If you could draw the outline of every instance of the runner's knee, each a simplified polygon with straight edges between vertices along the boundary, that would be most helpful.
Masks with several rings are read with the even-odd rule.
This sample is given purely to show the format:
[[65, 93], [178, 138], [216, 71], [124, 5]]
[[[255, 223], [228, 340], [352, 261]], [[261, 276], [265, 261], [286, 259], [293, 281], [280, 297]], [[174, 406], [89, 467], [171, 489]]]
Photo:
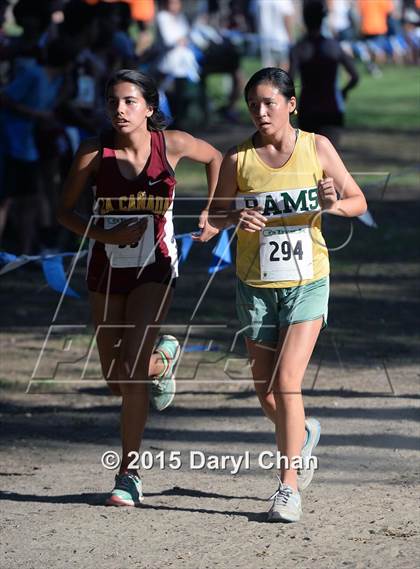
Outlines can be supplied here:
[[278, 375], [273, 384], [273, 394], [276, 401], [279, 399], [284, 401], [288, 399], [292, 398], [297, 395], [301, 396], [301, 388], [302, 378], [300, 373], [298, 374], [292, 370], [282, 370]]

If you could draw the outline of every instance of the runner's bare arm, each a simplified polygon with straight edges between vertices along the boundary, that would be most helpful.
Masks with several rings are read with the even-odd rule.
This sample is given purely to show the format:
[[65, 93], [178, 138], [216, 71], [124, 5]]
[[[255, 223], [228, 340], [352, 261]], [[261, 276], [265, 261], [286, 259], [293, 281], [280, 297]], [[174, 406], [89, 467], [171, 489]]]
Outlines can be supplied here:
[[[366, 212], [367, 208], [366, 200], [361, 189], [348, 171], [334, 147], [326, 137], [320, 135], [316, 135], [316, 146], [317, 152], [321, 166], [324, 172], [324, 179], [318, 181], [318, 192], [321, 208], [333, 214], [342, 216], [351, 217], [359, 216]], [[337, 200], [336, 191], [340, 196], [340, 200]]]
[[138, 240], [145, 230], [144, 223], [133, 224], [128, 221], [117, 226], [113, 229], [107, 230], [94, 224], [75, 211], [78, 200], [92, 177], [98, 169], [99, 161], [99, 141], [95, 139], [88, 139], [81, 144], [76, 154], [64, 185], [57, 212], [57, 220], [65, 227], [78, 235], [93, 239], [104, 243], [129, 244]]
[[218, 229], [223, 229], [233, 224], [236, 225], [240, 224], [242, 229], [249, 232], [260, 231], [265, 225], [266, 219], [260, 212], [260, 208], [247, 208], [239, 210], [232, 209], [237, 191], [237, 153], [236, 146], [228, 151], [223, 160], [220, 171], [219, 179], [210, 209], [209, 220], [211, 224]]
[[167, 158], [173, 169], [182, 158], [187, 158], [200, 163], [205, 164], [208, 189], [208, 200], [206, 205], [199, 217], [198, 227], [202, 230], [200, 234], [192, 236], [194, 240], [203, 242], [207, 241], [217, 234], [218, 230], [208, 223], [208, 212], [217, 183], [222, 157], [221, 153], [211, 145], [204, 141], [181, 131], [168, 131], [164, 133], [167, 150]]

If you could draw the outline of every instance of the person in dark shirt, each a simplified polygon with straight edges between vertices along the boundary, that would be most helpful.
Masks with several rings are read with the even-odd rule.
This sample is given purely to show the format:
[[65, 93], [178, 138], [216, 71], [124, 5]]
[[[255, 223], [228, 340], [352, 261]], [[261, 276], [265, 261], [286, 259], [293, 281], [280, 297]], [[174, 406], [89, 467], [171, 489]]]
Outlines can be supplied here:
[[[322, 22], [327, 13], [323, 2], [315, 0], [305, 5], [303, 14], [307, 33], [291, 50], [289, 74], [293, 77], [299, 73], [301, 80], [300, 104], [298, 109], [299, 127], [303, 130], [327, 136], [335, 146], [338, 146], [341, 128], [344, 124], [344, 102], [349, 91], [358, 83], [359, 77], [353, 61], [343, 50], [337, 40], [323, 36], [321, 30]], [[338, 72], [341, 65], [349, 75], [349, 80], [342, 90], [338, 84]]]

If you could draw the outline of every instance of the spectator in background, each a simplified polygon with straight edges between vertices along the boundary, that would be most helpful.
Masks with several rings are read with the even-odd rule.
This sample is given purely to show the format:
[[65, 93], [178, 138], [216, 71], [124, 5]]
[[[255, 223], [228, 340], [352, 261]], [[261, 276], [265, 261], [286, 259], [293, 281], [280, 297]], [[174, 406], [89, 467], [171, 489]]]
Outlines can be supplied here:
[[[76, 52], [73, 82], [73, 91], [63, 109], [64, 118], [67, 124], [77, 127], [80, 137], [96, 134], [100, 127], [100, 123], [97, 117], [96, 104], [102, 96], [99, 85], [104, 71], [103, 66], [98, 65], [91, 48], [97, 41], [99, 30], [96, 8], [87, 4], [81, 0], [73, 0], [65, 5], [64, 12], [64, 21], [59, 27], [59, 36], [64, 42], [73, 44]], [[75, 142], [76, 149], [80, 142], [79, 138]]]
[[[207, 124], [209, 117], [209, 106], [207, 94], [207, 76], [214, 74], [221, 74], [228, 75], [229, 85], [224, 91], [227, 98], [226, 102], [216, 110], [227, 121], [235, 123], [239, 122], [239, 115], [236, 109], [236, 105], [241, 95], [243, 80], [240, 64], [240, 50], [234, 38], [236, 34], [230, 29], [217, 29], [210, 22], [210, 16], [206, 13], [201, 13], [194, 23], [190, 36], [196, 50], [201, 72], [201, 92], [200, 103], [204, 112], [205, 121]], [[228, 19], [227, 24], [233, 24], [232, 19]]]
[[105, 1], [95, 0], [85, 0], [88, 5], [95, 6], [100, 28], [100, 35], [108, 35], [108, 42], [111, 38], [111, 45], [121, 60], [117, 67], [129, 67], [136, 57], [136, 48], [135, 43], [129, 33], [129, 29], [133, 21], [135, 11], [134, 6], [137, 7], [137, 3], [129, 2], [129, 0], [109, 0]]
[[355, 6], [354, 0], [327, 0], [328, 14], [328, 24], [332, 34], [338, 41], [352, 41], [355, 37], [355, 32], [353, 24], [352, 11]]
[[367, 69], [372, 75], [379, 76], [382, 74], [376, 63], [384, 63], [388, 56], [393, 56], [393, 51], [389, 41], [385, 38], [388, 34], [389, 26], [394, 8], [394, 4], [392, 0], [358, 0], [358, 8], [360, 19], [360, 32], [366, 43], [372, 59], [367, 65]]
[[381, 36], [386, 36], [388, 29], [388, 19], [394, 8], [392, 0], [358, 0], [358, 7], [360, 18], [360, 31], [364, 39], [375, 39]]
[[31, 0], [19, 0], [13, 7], [13, 15], [16, 23], [22, 30], [22, 35], [10, 38], [10, 49], [9, 56], [11, 63], [10, 78], [13, 78], [19, 71], [23, 67], [34, 64], [42, 59], [47, 39], [47, 31], [51, 23], [51, 6], [49, 0], [40, 0], [38, 3]]
[[418, 64], [420, 57], [420, 0], [405, 0], [403, 7], [402, 22], [405, 36], [409, 49], [409, 61], [414, 64]]
[[127, 29], [131, 22], [131, 15], [129, 7], [125, 2], [101, 2], [94, 8], [97, 25], [97, 34], [94, 42], [88, 48], [91, 53], [93, 64], [97, 71], [97, 90], [100, 98], [102, 101], [106, 78], [114, 69], [118, 69], [125, 63], [130, 65], [134, 63], [135, 55], [134, 44], [128, 34]]
[[[307, 33], [291, 50], [289, 75], [293, 78], [296, 74], [300, 74], [301, 80], [301, 89], [298, 113], [299, 126], [302, 130], [326, 135], [335, 146], [339, 147], [339, 135], [344, 122], [344, 101], [349, 91], [358, 83], [358, 74], [353, 61], [342, 49], [338, 41], [332, 38], [327, 38], [322, 35], [321, 28], [326, 12], [324, 4], [320, 1], [315, 0], [304, 5], [304, 11], [303, 15]], [[350, 77], [348, 82], [342, 90], [337, 88], [338, 72], [341, 65]]]
[[160, 85], [168, 97], [170, 109], [175, 120], [174, 124], [175, 128], [182, 126], [181, 122], [189, 103], [189, 83], [198, 84], [200, 80], [199, 67], [195, 53], [190, 42], [190, 25], [182, 9], [182, 0], [163, 0], [160, 4], [161, 8], [158, 12], [156, 18], [156, 30], [157, 34], [156, 47], [159, 54], [156, 67], [161, 78]]
[[127, 0], [130, 6], [132, 19], [138, 23], [142, 23], [147, 26], [151, 24], [154, 20], [155, 16], [155, 4], [154, 0]]
[[247, 0], [229, 0], [229, 9], [226, 20], [226, 24], [228, 29], [232, 30], [236, 30], [242, 32], [247, 32], [249, 29], [249, 24], [247, 10]]
[[[16, 23], [23, 31], [20, 35], [10, 37], [4, 42], [1, 57], [4, 63], [2, 67], [2, 86], [11, 82], [15, 85], [15, 80], [19, 81], [21, 77], [26, 75], [26, 69], [39, 64], [45, 57], [48, 30], [51, 23], [52, 2], [48, 0], [40, 0], [36, 2], [29, 0], [20, 0], [13, 5], [11, 12]], [[2, 124], [0, 128], [1, 143], [0, 156], [3, 167], [0, 166], [0, 183], [2, 187], [0, 191], [0, 228], [0, 237], [2, 236], [6, 223], [10, 206], [12, 202], [10, 183], [15, 178], [11, 174], [10, 154], [10, 137], [17, 139], [22, 135], [22, 131], [17, 128], [16, 133], [5, 128], [8, 123], [6, 111], [0, 120]], [[17, 140], [12, 143], [12, 148], [25, 145], [25, 140]], [[3, 3], [3, 8], [7, 8], [9, 3]]]
[[137, 64], [136, 43], [130, 35], [130, 27], [133, 22], [132, 17], [132, 12], [129, 5], [125, 2], [119, 2], [115, 4], [117, 13], [116, 22], [116, 28], [113, 34], [112, 45], [118, 54], [120, 61], [119, 68], [128, 68], [133, 67]]
[[[132, 20], [137, 22], [139, 26], [139, 29], [143, 30], [148, 27], [153, 23], [155, 16], [155, 0], [122, 0], [129, 6]], [[96, 5], [100, 3], [107, 3], [109, 4], [122, 1], [120, 0], [84, 0], [86, 4], [92, 5]]]
[[157, 69], [164, 75], [170, 75], [176, 78], [187, 78], [194, 82], [199, 82], [199, 67], [193, 50], [191, 49], [189, 36], [190, 32], [190, 25], [186, 17], [182, 11], [182, 4], [181, 0], [162, 0], [161, 4], [161, 8], [158, 12], [156, 19], [156, 29], [158, 36], [158, 40], [161, 44], [164, 52]]
[[152, 29], [155, 19], [155, 4], [154, 0], [130, 0], [131, 18], [136, 22], [140, 33], [137, 39], [136, 52], [139, 56], [146, 51], [153, 43], [153, 33]]
[[[2, 110], [0, 119], [5, 155], [5, 179], [6, 193], [15, 203], [20, 250], [22, 254], [32, 254], [39, 245], [37, 234], [43, 216], [44, 226], [48, 225], [45, 215], [49, 216], [51, 222], [53, 212], [46, 213], [45, 209], [48, 205], [44, 199], [46, 190], [43, 180], [38, 142], [38, 132], [44, 128], [50, 128], [58, 118], [55, 111], [61, 100], [62, 90], [65, 85], [65, 76], [75, 59], [75, 51], [73, 46], [60, 40], [55, 40], [47, 47], [45, 66], [35, 62], [30, 66], [22, 67], [14, 79], [0, 94], [0, 106]], [[50, 184], [52, 180], [46, 180], [45, 184]]]
[[280, 2], [277, 0], [256, 0], [257, 18], [258, 31], [261, 50], [261, 59], [263, 67], [278, 66], [284, 69], [287, 69], [289, 48], [293, 40], [293, 27], [295, 11], [293, 0], [283, 0]]

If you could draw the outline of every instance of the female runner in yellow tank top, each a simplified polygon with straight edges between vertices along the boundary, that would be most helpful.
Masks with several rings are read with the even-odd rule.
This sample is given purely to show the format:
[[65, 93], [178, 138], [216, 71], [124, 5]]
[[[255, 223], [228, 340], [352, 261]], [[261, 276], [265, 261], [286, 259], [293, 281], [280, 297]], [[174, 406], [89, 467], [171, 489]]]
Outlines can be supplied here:
[[329, 290], [329, 269], [328, 252], [321, 230], [322, 212], [349, 217], [357, 216], [366, 211], [366, 202], [362, 192], [347, 170], [333, 146], [326, 137], [294, 129], [289, 119], [297, 107], [293, 82], [286, 72], [278, 68], [265, 68], [253, 75], [245, 88], [245, 97], [251, 117], [257, 129], [253, 136], [227, 153], [222, 164], [218, 184], [210, 213], [210, 223], [220, 229], [235, 223], [237, 227], [237, 310], [251, 361], [256, 392], [263, 410], [275, 425], [277, 446], [283, 457], [279, 488], [272, 497], [273, 503], [268, 513], [268, 521], [298, 521], [302, 515], [300, 491], [309, 484], [313, 476], [314, 462], [310, 458], [320, 436], [320, 422], [312, 418], [305, 420], [301, 384], [320, 331], [326, 325]]

